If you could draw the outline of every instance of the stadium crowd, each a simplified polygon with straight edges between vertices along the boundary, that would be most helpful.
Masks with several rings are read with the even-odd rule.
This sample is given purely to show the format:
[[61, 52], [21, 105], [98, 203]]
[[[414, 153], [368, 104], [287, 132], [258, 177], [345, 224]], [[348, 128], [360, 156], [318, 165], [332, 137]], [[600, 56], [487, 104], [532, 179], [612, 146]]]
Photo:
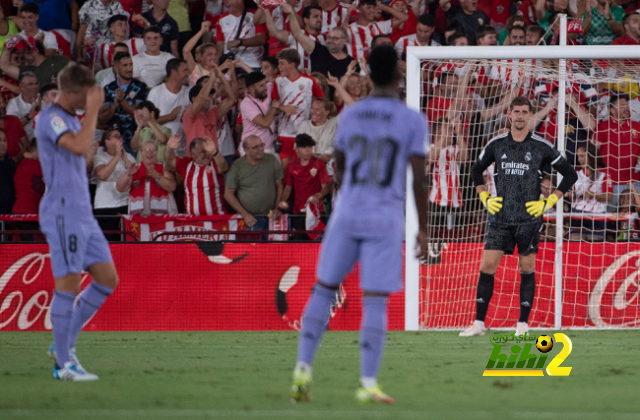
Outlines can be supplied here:
[[[394, 46], [405, 70], [406, 49], [411, 46], [449, 46], [557, 45], [559, 14], [568, 14], [568, 42], [573, 45], [640, 45], [640, 18], [635, 0], [420, 0], [408, 1], [263, 0], [259, 5], [250, 0], [16, 0], [2, 3], [0, 31], [0, 214], [36, 214], [44, 189], [34, 133], [39, 111], [57, 98], [56, 74], [72, 59], [91, 68], [105, 92], [94, 145], [86, 160], [96, 215], [185, 213], [195, 215], [240, 214], [249, 228], [268, 230], [268, 217], [309, 212], [330, 213], [331, 199], [335, 194], [333, 147], [341, 109], [367, 96], [373, 87], [367, 73], [367, 53], [381, 44]], [[431, 212], [434, 229], [462, 229], [485, 217], [473, 191], [469, 171], [485, 143], [508, 128], [505, 112], [513, 96], [527, 96], [534, 105], [533, 131], [555, 145], [557, 134], [557, 81], [538, 76], [555, 65], [544, 60], [487, 64], [446, 60], [422, 65], [423, 103], [432, 134], [430, 157], [425, 166], [431, 177]], [[593, 60], [570, 63], [574, 78], [567, 84], [566, 153], [581, 179], [565, 198], [566, 209], [576, 213], [634, 212], [640, 204], [640, 103], [635, 90], [603, 82], [604, 76], [638, 78], [635, 59], [619, 63]], [[601, 239], [605, 221], [582, 220], [573, 232], [581, 238]], [[543, 195], [553, 192], [554, 174], [548, 173], [543, 184]], [[118, 229], [118, 219], [100, 219], [103, 229]], [[487, 186], [492, 187], [492, 172], [486, 172]], [[293, 222], [296, 229], [304, 229], [304, 221]]]

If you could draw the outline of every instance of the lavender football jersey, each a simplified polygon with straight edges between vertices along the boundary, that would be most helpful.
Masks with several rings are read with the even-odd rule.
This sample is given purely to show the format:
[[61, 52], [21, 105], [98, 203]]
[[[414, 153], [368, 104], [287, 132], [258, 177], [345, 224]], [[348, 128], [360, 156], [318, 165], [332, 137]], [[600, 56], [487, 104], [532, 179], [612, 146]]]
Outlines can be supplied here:
[[340, 220], [342, 226], [348, 226], [351, 232], [359, 235], [376, 236], [392, 230], [402, 229], [404, 222], [404, 202], [406, 194], [406, 175], [408, 160], [411, 155], [425, 156], [426, 143], [428, 134], [425, 117], [410, 109], [399, 99], [370, 97], [361, 100], [344, 110], [341, 114], [336, 137], [336, 149], [345, 154], [345, 170], [332, 217]]
[[46, 186], [46, 191], [40, 203], [40, 219], [48, 216], [65, 213], [77, 220], [89, 220], [93, 219], [92, 209], [88, 185], [86, 161], [84, 156], [79, 156], [59, 146], [58, 141], [61, 136], [68, 132], [77, 133], [82, 126], [76, 114], [70, 114], [54, 103], [41, 111], [36, 129], [39, 157]]

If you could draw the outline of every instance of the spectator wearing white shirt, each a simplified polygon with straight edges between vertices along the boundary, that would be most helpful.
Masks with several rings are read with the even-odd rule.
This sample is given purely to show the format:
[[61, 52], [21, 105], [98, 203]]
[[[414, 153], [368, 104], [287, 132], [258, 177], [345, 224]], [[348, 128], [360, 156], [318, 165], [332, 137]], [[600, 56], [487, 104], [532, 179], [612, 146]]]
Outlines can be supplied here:
[[110, 58], [109, 67], [99, 71], [96, 75], [96, 84], [104, 88], [106, 86], [116, 80], [117, 76], [113, 67], [113, 59], [117, 53], [122, 52], [129, 52], [129, 47], [124, 43], [118, 43], [113, 46], [112, 57]]
[[94, 61], [92, 64], [95, 71], [111, 67], [117, 44], [125, 44], [132, 58], [140, 53], [145, 52], [146, 48], [144, 41], [140, 38], [128, 38], [129, 32], [128, 17], [125, 15], [115, 15], [110, 18], [108, 22], [109, 29], [112, 35], [112, 40], [107, 40], [97, 46], [97, 50], [94, 56]]
[[180, 157], [184, 156], [186, 149], [186, 142], [183, 134], [182, 117], [185, 109], [191, 105], [189, 97], [189, 89], [186, 85], [190, 74], [189, 69], [185, 60], [175, 58], [168, 61], [166, 66], [167, 82], [156, 87], [151, 90], [148, 96], [148, 100], [152, 102], [160, 111], [160, 116], [157, 120], [157, 123], [165, 126], [171, 130], [172, 134], [181, 136], [181, 142], [176, 151], [176, 155]]
[[[366, 57], [371, 47], [373, 38], [377, 35], [386, 34], [390, 34], [393, 28], [397, 27], [403, 23], [408, 19], [408, 15], [374, 0], [361, 0], [357, 7], [359, 12], [357, 21], [349, 25], [347, 20], [343, 22], [343, 27], [347, 30], [349, 38], [350, 45], [347, 46], [349, 54], [357, 60], [363, 57]], [[376, 21], [376, 15], [378, 9], [393, 16], [392, 20], [382, 21]], [[351, 7], [355, 7], [355, 2]]]
[[35, 74], [30, 72], [22, 72], [18, 80], [21, 91], [20, 95], [10, 100], [7, 106], [7, 115], [12, 115], [18, 117], [23, 125], [29, 140], [35, 137], [32, 121], [39, 108], [40, 102], [38, 98], [39, 88], [38, 80]]
[[134, 73], [134, 77], [147, 84], [150, 89], [157, 86], [164, 80], [167, 75], [166, 68], [167, 63], [176, 57], [168, 53], [159, 51], [162, 43], [162, 37], [159, 29], [155, 27], [149, 27], [144, 30], [143, 38], [146, 51], [133, 57]]
[[[99, 149], [94, 159], [94, 166], [97, 179], [97, 186], [94, 203], [94, 215], [101, 216], [114, 216], [120, 214], [128, 214], [129, 192], [119, 192], [116, 188], [116, 181], [128, 171], [130, 167], [136, 164], [135, 158], [124, 150], [122, 137], [118, 129], [109, 129], [104, 132]], [[97, 220], [103, 230], [118, 230], [119, 224], [119, 218], [102, 218]], [[107, 240], [119, 240], [118, 234], [111, 238], [107, 234]]]
[[45, 48], [45, 55], [53, 55], [57, 54], [58, 48], [58, 43], [55, 35], [48, 31], [44, 31], [38, 28], [37, 24], [39, 17], [39, 7], [34, 1], [29, 3], [24, 3], [20, 10], [20, 15], [22, 19], [22, 25], [23, 29], [20, 33], [21, 36], [25, 37], [31, 37], [35, 39], [41, 39], [42, 42]]
[[[216, 34], [214, 39], [217, 43], [217, 50], [218, 54], [226, 54], [232, 51], [235, 52], [235, 57], [240, 59], [256, 71], [260, 71], [262, 57], [264, 53], [263, 45], [267, 42], [267, 30], [265, 24], [255, 24], [256, 9], [247, 9], [245, 14], [244, 0], [226, 0], [224, 4], [228, 4], [228, 12], [221, 15], [216, 27]], [[239, 26], [242, 19], [242, 27]]]

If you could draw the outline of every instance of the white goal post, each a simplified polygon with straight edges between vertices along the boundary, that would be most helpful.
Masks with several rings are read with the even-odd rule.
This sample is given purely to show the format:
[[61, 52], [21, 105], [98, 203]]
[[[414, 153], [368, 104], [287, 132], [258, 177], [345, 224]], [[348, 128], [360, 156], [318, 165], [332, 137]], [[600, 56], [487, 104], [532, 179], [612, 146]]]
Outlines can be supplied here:
[[[565, 106], [566, 60], [584, 60], [629, 59], [640, 58], [640, 46], [566, 46], [566, 15], [560, 15], [560, 46], [521, 46], [417, 47], [408, 47], [406, 55], [406, 103], [410, 107], [423, 113], [423, 81], [421, 77], [423, 60], [504, 60], [543, 59], [558, 60], [559, 81], [558, 102], [558, 109], [562, 110]], [[405, 232], [405, 330], [417, 330], [421, 328], [420, 319], [420, 264], [415, 255], [416, 237], [418, 230], [418, 218], [415, 205], [415, 199], [411, 189], [413, 178], [410, 168], [407, 169], [407, 190]], [[563, 281], [562, 277], [563, 223], [556, 223], [556, 235], [554, 277], [554, 310], [552, 326], [556, 329], [562, 328], [562, 315]], [[564, 155], [565, 121], [564, 112], [558, 112], [557, 120], [558, 134], [556, 143], [558, 151]], [[556, 220], [563, 220], [563, 209], [561, 204], [556, 207]]]

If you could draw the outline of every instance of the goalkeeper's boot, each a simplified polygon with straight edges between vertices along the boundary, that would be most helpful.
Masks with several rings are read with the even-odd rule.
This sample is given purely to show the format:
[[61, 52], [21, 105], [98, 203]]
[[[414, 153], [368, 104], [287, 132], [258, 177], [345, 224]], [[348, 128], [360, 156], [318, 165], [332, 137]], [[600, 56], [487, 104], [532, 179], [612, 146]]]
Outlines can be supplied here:
[[74, 363], [70, 361], [66, 362], [64, 368], [60, 368], [57, 364], [54, 365], [53, 370], [53, 377], [58, 380], [73, 381], [83, 382], [90, 381], [96, 381], [99, 379], [97, 375], [79, 369]]
[[[75, 347], [69, 349], [69, 356], [71, 361], [75, 366], [77, 370], [81, 371], [86, 372], [86, 371], [81, 364], [77, 356]], [[50, 358], [56, 363], [56, 355], [55, 342], [52, 342], [49, 348], [47, 353]]]
[[310, 390], [311, 386], [312, 378], [310, 373], [303, 369], [296, 369], [293, 374], [293, 384], [291, 388], [291, 402], [295, 404], [295, 403], [300, 402], [306, 402], [310, 401]]
[[460, 333], [459, 336], [484, 336], [485, 332], [485, 329], [476, 323], [475, 322], [472, 326], [465, 330]]
[[528, 325], [527, 323], [519, 322], [518, 321], [515, 335], [517, 336], [522, 334], [528, 333], [529, 330]]
[[355, 398], [361, 404], [378, 402], [386, 404], [395, 404], [395, 399], [384, 393], [379, 385], [368, 388], [363, 387], [359, 387], [356, 392]]

